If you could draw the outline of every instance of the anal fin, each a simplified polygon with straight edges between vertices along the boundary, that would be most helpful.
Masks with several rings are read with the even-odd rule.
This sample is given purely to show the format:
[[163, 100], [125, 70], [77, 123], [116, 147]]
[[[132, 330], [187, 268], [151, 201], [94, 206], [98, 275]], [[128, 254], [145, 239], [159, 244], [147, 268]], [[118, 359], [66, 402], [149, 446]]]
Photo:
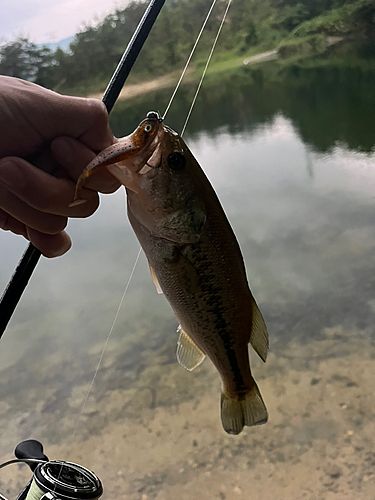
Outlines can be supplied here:
[[266, 361], [269, 345], [268, 332], [262, 315], [253, 297], [252, 298], [252, 324], [249, 342], [260, 357], [264, 362]]
[[150, 264], [149, 262], [149, 265], [151, 276], [156, 288], [158, 294], [163, 294], [163, 292], [160, 285], [158, 280], [155, 274], [154, 270]]
[[196, 345], [186, 333], [182, 329], [180, 325], [177, 331], [181, 333], [177, 344], [177, 352], [176, 352], [178, 363], [189, 371], [193, 370], [204, 361], [205, 355]]

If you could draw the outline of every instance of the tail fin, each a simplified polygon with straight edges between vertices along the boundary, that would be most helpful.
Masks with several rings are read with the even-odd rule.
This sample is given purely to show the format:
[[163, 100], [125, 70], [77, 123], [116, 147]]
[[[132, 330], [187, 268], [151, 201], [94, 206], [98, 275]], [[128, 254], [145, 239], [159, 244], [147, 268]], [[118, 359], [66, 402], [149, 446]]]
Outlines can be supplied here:
[[223, 391], [221, 398], [221, 417], [223, 428], [227, 433], [236, 435], [240, 433], [244, 426], [250, 426], [259, 425], [267, 422], [268, 418], [267, 410], [255, 381], [254, 385], [247, 395], [242, 399], [229, 397]]

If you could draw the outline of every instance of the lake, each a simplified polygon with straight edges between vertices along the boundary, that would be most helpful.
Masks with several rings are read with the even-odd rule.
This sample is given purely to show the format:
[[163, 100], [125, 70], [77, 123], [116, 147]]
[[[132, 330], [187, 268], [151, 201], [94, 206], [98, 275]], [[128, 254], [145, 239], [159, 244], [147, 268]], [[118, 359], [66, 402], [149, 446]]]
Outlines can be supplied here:
[[[208, 78], [202, 88], [184, 138], [213, 185], [236, 234], [244, 256], [250, 286], [264, 316], [270, 333], [270, 355], [265, 365], [251, 352], [252, 370], [269, 411], [269, 422], [263, 426], [245, 429], [239, 436], [227, 436], [220, 425], [220, 378], [208, 359], [191, 374], [176, 363], [177, 323], [165, 298], [156, 293], [144, 254], [140, 255], [111, 336], [106, 342], [140, 248], [126, 217], [124, 190], [102, 197], [99, 211], [87, 220], [70, 220], [68, 228], [74, 246], [63, 258], [41, 260], [0, 344], [0, 412], [1, 460], [10, 459], [17, 442], [31, 438], [42, 441], [50, 458], [74, 461], [94, 470], [104, 482], [104, 499], [156, 500], [189, 499], [325, 500], [331, 498], [372, 499], [375, 485], [375, 411], [374, 398], [375, 354], [375, 101], [374, 72], [353, 67], [287, 68], [275, 73], [270, 62], [265, 67], [244, 68], [217, 80]], [[110, 119], [116, 136], [128, 135], [150, 110], [164, 111], [172, 91], [164, 91], [117, 104]], [[26, 245], [21, 238], [2, 232], [0, 238], [1, 257], [0, 288], [4, 289]], [[181, 131], [195, 88], [186, 85], [180, 89], [165, 122]], [[30, 475], [26, 469], [8, 468], [0, 472], [0, 492], [13, 498]], [[97, 374], [84, 407], [84, 403], [97, 369]]]

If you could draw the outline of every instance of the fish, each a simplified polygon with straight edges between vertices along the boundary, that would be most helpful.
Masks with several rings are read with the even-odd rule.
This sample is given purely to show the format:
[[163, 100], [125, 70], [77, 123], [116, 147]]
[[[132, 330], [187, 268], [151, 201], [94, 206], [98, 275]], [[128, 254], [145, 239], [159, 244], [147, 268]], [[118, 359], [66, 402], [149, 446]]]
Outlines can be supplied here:
[[208, 356], [222, 378], [221, 417], [223, 428], [227, 433], [237, 435], [246, 427], [262, 424], [268, 421], [268, 413], [258, 387], [251, 373], [248, 344], [250, 344], [265, 363], [269, 347], [268, 333], [263, 317], [249, 288], [243, 259], [238, 242], [216, 194], [207, 177], [182, 138], [164, 123], [157, 112], [149, 112], [134, 132], [98, 154], [84, 170], [78, 180], [73, 205], [83, 201], [84, 181], [98, 168], [107, 168], [126, 188], [128, 218], [148, 260], [151, 274], [158, 293], [164, 293], [179, 323], [177, 349], [177, 361], [189, 371], [194, 370]]

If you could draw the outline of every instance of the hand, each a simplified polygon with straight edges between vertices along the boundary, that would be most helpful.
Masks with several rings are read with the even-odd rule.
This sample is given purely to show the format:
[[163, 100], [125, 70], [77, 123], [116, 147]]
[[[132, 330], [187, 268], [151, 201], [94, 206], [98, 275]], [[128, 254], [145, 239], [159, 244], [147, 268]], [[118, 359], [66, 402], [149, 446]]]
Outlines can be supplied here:
[[74, 195], [75, 183], [81, 172], [97, 153], [116, 141], [109, 128], [107, 113], [103, 104], [97, 100], [63, 96], [28, 82], [13, 78], [0, 76], [0, 119], [1, 129], [0, 152], [0, 228], [22, 235], [29, 240], [47, 257], [62, 255], [71, 247], [71, 240], [64, 230], [68, 217], [88, 217], [97, 209], [99, 202], [97, 191], [107, 193], [115, 191], [121, 185], [110, 173], [104, 170], [95, 174], [85, 183], [84, 196], [88, 201], [84, 204], [69, 208]]

